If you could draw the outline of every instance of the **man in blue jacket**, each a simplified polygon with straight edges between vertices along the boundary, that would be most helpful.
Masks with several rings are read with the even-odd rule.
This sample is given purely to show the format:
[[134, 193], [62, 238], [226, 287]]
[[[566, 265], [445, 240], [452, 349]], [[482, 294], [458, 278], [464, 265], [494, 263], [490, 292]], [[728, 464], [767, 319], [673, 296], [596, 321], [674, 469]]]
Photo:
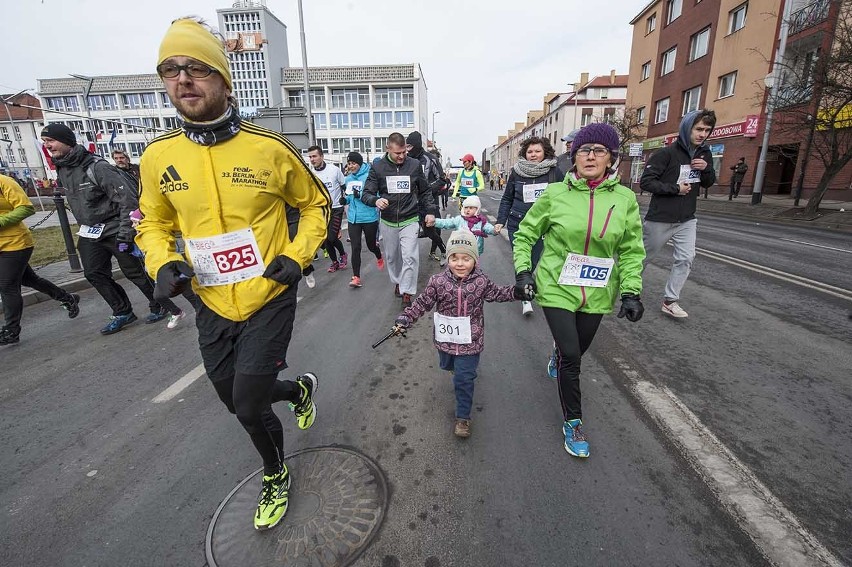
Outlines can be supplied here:
[[674, 262], [666, 284], [662, 312], [676, 318], [684, 318], [689, 315], [678, 303], [681, 291], [689, 275], [694, 258], [697, 222], [695, 215], [697, 198], [701, 187], [709, 187], [717, 181], [710, 150], [706, 142], [716, 124], [716, 116], [712, 110], [697, 110], [686, 114], [681, 121], [677, 141], [652, 155], [647, 164], [640, 180], [640, 191], [652, 193], [650, 204], [643, 227], [643, 237], [646, 254], [646, 263], [658, 253], [670, 239], [674, 246], [673, 258]]

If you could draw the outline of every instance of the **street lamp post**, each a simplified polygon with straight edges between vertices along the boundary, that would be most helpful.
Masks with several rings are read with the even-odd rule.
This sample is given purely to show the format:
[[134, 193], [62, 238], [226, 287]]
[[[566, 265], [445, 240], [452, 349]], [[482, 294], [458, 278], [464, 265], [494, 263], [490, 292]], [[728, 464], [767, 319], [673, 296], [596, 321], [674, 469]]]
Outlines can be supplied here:
[[432, 135], [431, 137], [434, 145], [435, 142], [435, 136], [436, 132], [435, 127], [435, 115], [441, 112], [439, 109], [438, 111], [434, 111], [432, 114]]
[[309, 146], [316, 145], [314, 130], [310, 97], [310, 91], [306, 50], [306, 44], [304, 28], [304, 24], [302, 0], [298, 0], [298, 13], [300, 29], [300, 35], [304, 81], [304, 105], [306, 109], [307, 116], [308, 138]]

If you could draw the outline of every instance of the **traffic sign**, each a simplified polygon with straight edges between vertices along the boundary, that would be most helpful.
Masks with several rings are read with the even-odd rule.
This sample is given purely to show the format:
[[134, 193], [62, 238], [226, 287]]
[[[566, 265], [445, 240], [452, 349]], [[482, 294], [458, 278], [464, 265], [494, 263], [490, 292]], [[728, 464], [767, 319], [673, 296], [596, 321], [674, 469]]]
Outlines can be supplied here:
[[643, 147], [643, 143], [631, 143], [629, 147], [629, 157], [638, 157], [642, 155]]

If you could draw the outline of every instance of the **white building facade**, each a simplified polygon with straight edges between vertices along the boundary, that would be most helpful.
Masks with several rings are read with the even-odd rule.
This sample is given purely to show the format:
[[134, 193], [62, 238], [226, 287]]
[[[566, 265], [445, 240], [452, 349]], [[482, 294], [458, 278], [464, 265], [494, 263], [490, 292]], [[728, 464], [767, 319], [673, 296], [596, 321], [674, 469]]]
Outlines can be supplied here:
[[[37, 180], [49, 176], [38, 141], [44, 125], [43, 113], [40, 109], [27, 107], [39, 107], [39, 100], [26, 92], [9, 98], [9, 102], [27, 106], [16, 106], [0, 103], [0, 171], [14, 174], [21, 179], [31, 178]], [[9, 95], [3, 95], [4, 101]]]
[[257, 108], [279, 106], [282, 101], [280, 82], [281, 69], [289, 66], [289, 58], [287, 40], [287, 27], [266, 8], [265, 0], [238, 0], [229, 8], [217, 10], [219, 30], [225, 38], [232, 79], [233, 93], [243, 114], [253, 114]]
[[[86, 79], [68, 77], [62, 78], [40, 79], [38, 83], [38, 95], [41, 100], [44, 123], [64, 123], [74, 131], [81, 142], [87, 140], [96, 142], [96, 152], [109, 159], [113, 148], [123, 149], [135, 162], [141, 156], [146, 145], [157, 136], [178, 126], [177, 112], [170, 102], [161, 79], [155, 74], [99, 76]], [[83, 96], [92, 81], [88, 97]]]
[[[415, 129], [420, 132], [426, 145], [428, 130], [428, 112], [427, 87], [419, 64], [325, 67], [309, 67], [310, 103], [316, 141], [326, 154], [326, 159], [334, 163], [343, 163], [350, 151], [359, 151], [367, 161], [384, 153], [388, 135], [397, 131], [406, 136]], [[282, 94], [284, 106], [303, 107], [304, 87], [302, 68], [284, 68], [282, 72]]]

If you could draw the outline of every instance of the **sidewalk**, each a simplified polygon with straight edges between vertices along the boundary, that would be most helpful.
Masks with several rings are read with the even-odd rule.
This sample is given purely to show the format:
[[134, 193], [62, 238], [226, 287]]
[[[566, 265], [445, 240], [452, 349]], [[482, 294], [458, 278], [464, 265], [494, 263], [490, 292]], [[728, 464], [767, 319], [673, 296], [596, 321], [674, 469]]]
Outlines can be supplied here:
[[[757, 219], [768, 222], [852, 233], [852, 203], [833, 200], [822, 200], [818, 217], [810, 219], [799, 216], [803, 210], [807, 200], [800, 201], [800, 207], [794, 207], [792, 198], [786, 195], [764, 195], [760, 204], [751, 205], [751, 195], [741, 195], [737, 198], [729, 201], [727, 193], [723, 194], [709, 194], [709, 198], [699, 197], [697, 204], [697, 211], [733, 217]], [[637, 192], [637, 198], [641, 206], [647, 206], [651, 195], [646, 193], [640, 196]]]

